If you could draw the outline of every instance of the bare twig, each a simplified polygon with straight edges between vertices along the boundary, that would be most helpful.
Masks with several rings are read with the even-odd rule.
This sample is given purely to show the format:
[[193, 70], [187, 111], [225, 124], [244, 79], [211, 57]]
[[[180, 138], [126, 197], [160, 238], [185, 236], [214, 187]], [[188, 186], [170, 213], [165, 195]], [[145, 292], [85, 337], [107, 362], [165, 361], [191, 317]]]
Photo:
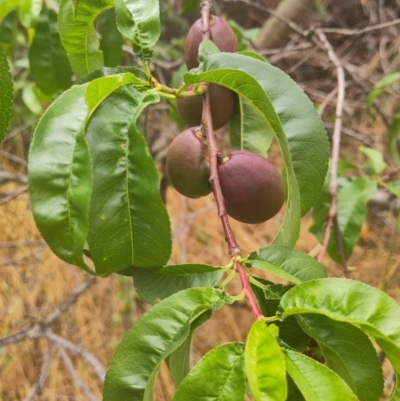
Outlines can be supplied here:
[[26, 166], [28, 165], [27, 161], [19, 157], [4, 151], [0, 149], [0, 156], [2, 156], [8, 159], [16, 162], [24, 166]]
[[18, 197], [20, 195], [28, 191], [28, 186], [26, 185], [12, 192], [0, 199], [0, 205], [3, 205]]
[[40, 372], [36, 381], [31, 388], [27, 395], [24, 399], [23, 401], [33, 401], [36, 396], [40, 393], [49, 372], [49, 370], [51, 363], [53, 355], [53, 347], [50, 346], [45, 356], [41, 367]]
[[59, 352], [62, 360], [72, 378], [76, 384], [89, 401], [99, 401], [99, 400], [90, 390], [85, 383], [81, 380], [77, 371], [76, 371], [72, 362], [65, 350], [61, 348], [60, 347]]
[[331, 201], [331, 205], [329, 211], [329, 218], [323, 243], [323, 247], [318, 257], [318, 261], [321, 262], [325, 254], [331, 233], [331, 228], [334, 227], [338, 237], [339, 251], [341, 255], [343, 270], [346, 277], [349, 273], [343, 251], [342, 237], [337, 222], [337, 164], [339, 160], [339, 155], [341, 136], [342, 119], [344, 99], [345, 99], [345, 77], [343, 65], [333, 49], [330, 43], [323, 32], [317, 29], [316, 33], [319, 39], [326, 50], [330, 59], [336, 68], [337, 73], [338, 89], [336, 109], [336, 115], [333, 135], [332, 140], [332, 153], [330, 171], [330, 185], [329, 185]]
[[5, 184], [11, 182], [15, 182], [21, 184], [27, 184], [27, 177], [24, 175], [14, 174], [4, 171], [0, 171], [0, 185]]
[[326, 33], [332, 33], [346, 35], [359, 35], [368, 32], [385, 28], [391, 26], [400, 24], [400, 19], [395, 19], [397, 20], [390, 21], [383, 23], [372, 25], [362, 29], [347, 29], [325, 28], [318, 28], [318, 30], [323, 32]]

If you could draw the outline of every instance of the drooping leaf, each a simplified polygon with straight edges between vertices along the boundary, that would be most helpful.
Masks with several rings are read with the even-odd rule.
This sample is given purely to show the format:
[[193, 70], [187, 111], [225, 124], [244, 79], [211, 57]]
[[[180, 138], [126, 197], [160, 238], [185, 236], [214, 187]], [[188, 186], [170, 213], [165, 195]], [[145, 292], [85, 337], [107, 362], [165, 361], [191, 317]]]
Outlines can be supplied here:
[[[262, 61], [239, 54], [218, 54], [210, 57], [203, 63], [202, 68], [204, 72], [184, 74], [186, 84], [205, 81], [220, 84], [233, 90], [250, 102], [263, 116], [265, 123], [269, 125], [280, 145], [287, 173], [287, 209], [284, 221], [274, 243], [292, 247], [297, 239], [299, 231], [299, 217], [311, 207], [318, 197], [323, 185], [328, 165], [328, 141], [321, 121], [311, 102], [299, 87], [283, 72]], [[313, 160], [312, 166], [309, 161]]]
[[71, 86], [72, 71], [65, 51], [62, 47], [57, 27], [57, 14], [52, 10], [46, 7], [43, 7], [36, 25], [35, 33], [29, 51], [29, 60], [31, 73], [38, 87], [46, 94], [52, 94], [61, 90], [65, 90]]
[[236, 342], [222, 345], [213, 349], [202, 358], [190, 372], [178, 388], [172, 401], [201, 401], [205, 399], [209, 401], [220, 401], [224, 400], [235, 401], [243, 401], [245, 394], [245, 379], [243, 370], [244, 358], [244, 344]]
[[383, 391], [383, 381], [381, 364], [376, 352], [369, 338], [360, 329], [353, 325], [346, 322], [334, 321], [323, 315], [310, 315], [299, 316], [299, 322], [302, 328], [312, 337], [318, 342], [327, 366], [339, 375], [349, 386], [356, 395], [360, 401], [376, 401], [380, 399]]
[[302, 252], [280, 245], [273, 244], [266, 247], [261, 248], [258, 255], [255, 251], [252, 253], [249, 258], [251, 265], [267, 271], [280, 277], [291, 281], [296, 284], [318, 278], [323, 278], [327, 277], [326, 271], [320, 263], [310, 256]]
[[103, 401], [120, 401], [133, 400], [138, 401], [143, 400], [149, 379], [153, 372], [162, 361], [185, 341], [190, 332], [190, 322], [207, 309], [217, 310], [227, 303], [231, 303], [231, 299], [221, 290], [207, 288], [199, 289], [192, 288], [178, 293], [160, 302], [151, 308], [133, 327], [118, 346], [112, 359], [105, 379], [103, 395]]
[[398, 166], [400, 165], [400, 156], [398, 147], [397, 142], [400, 132], [400, 113], [398, 113], [393, 116], [388, 135], [389, 148], [391, 156], [395, 165]]
[[120, 64], [123, 54], [123, 39], [121, 33], [117, 30], [115, 10], [113, 9], [108, 9], [101, 13], [98, 19], [100, 23], [100, 28], [99, 30], [101, 35], [100, 44], [100, 50], [103, 51], [104, 57], [104, 62], [105, 66], [110, 67], [115, 67]]
[[345, 382], [335, 373], [315, 360], [297, 352], [286, 349], [284, 349], [283, 353], [285, 357], [286, 367], [289, 374], [300, 391], [306, 401], [357, 401], [357, 397], [352, 392]]
[[245, 371], [250, 389], [255, 401], [286, 401], [287, 389], [285, 363], [282, 351], [277, 342], [275, 336], [276, 327], [272, 325], [268, 327], [264, 321], [259, 320], [254, 323], [248, 335], [245, 351]]
[[[390, 297], [381, 291], [360, 282], [344, 279], [334, 278], [336, 279], [324, 279], [312, 281], [298, 285], [286, 293], [281, 299], [280, 312], [283, 318], [295, 314], [314, 313], [324, 315], [331, 319], [352, 324], [358, 327], [368, 335], [374, 338], [377, 343], [385, 353], [399, 375], [400, 369], [400, 306]], [[400, 392], [395, 394], [396, 398], [400, 396]]]
[[159, 4], [159, 0], [114, 0], [115, 7], [116, 11], [117, 25], [120, 32], [132, 41], [133, 49], [136, 55], [142, 60], [146, 61], [150, 59], [152, 55], [152, 47], [157, 41], [161, 32]]
[[140, 92], [131, 87], [111, 95], [101, 104], [93, 115], [87, 130], [87, 135], [93, 166], [93, 192], [90, 205], [88, 243], [92, 258], [99, 274], [106, 275], [133, 266], [147, 267], [162, 266], [168, 261], [171, 250], [170, 225], [168, 215], [160, 197], [158, 173], [147, 147], [144, 137], [137, 130], [136, 121], [142, 110], [148, 105], [160, 101], [156, 92]]
[[134, 282], [140, 297], [145, 301], [154, 304], [157, 300], [165, 298], [181, 290], [194, 287], [212, 287], [219, 281], [223, 274], [224, 270], [207, 265], [193, 264], [185, 264], [183, 265], [167, 266], [160, 269], [134, 268], [133, 273]]
[[274, 136], [271, 127], [265, 123], [265, 121], [261, 113], [248, 101], [243, 97], [239, 96], [237, 100], [235, 113], [229, 124], [230, 148], [238, 150], [247, 150], [261, 155], [266, 156], [272, 143]]
[[82, 254], [88, 231], [90, 198], [92, 190], [92, 175], [89, 149], [85, 136], [85, 130], [88, 119], [99, 104], [113, 91], [135, 79], [130, 73], [125, 75], [104, 77], [82, 86], [75, 86], [62, 94], [47, 110], [35, 126], [29, 155], [28, 178], [32, 209], [35, 221], [43, 237], [52, 250], [58, 257], [67, 262], [78, 266], [91, 273], [83, 260]]
[[374, 174], [377, 175], [381, 174], [384, 169], [385, 169], [387, 165], [384, 160], [383, 155], [379, 150], [362, 146], [358, 148], [367, 158], [369, 165], [371, 168]]
[[[372, 181], [363, 177], [359, 177], [349, 182], [349, 184], [340, 190], [337, 196], [337, 220], [343, 243], [344, 251], [347, 260], [352, 253], [354, 245], [356, 244], [360, 236], [362, 225], [365, 221], [368, 202], [377, 190], [376, 184]], [[340, 264], [341, 258], [337, 241], [337, 235], [333, 229], [328, 247], [328, 252], [331, 258]]]
[[97, 37], [94, 22], [98, 15], [105, 10], [113, 7], [113, 0], [80, 0], [78, 3], [73, 0], [62, 0], [60, 6], [58, 24], [61, 41], [63, 46], [66, 51], [73, 70], [77, 78], [88, 74], [104, 66], [103, 52], [99, 49], [100, 43]]
[[36, 23], [40, 13], [41, 13], [43, 2], [43, 0], [19, 0], [19, 12], [20, 20], [24, 27], [28, 29], [31, 28], [35, 28]]
[[0, 45], [0, 143], [4, 139], [10, 120], [13, 101], [13, 85], [12, 78], [7, 58]]
[[2, 21], [6, 16], [8, 14], [14, 9], [19, 6], [19, 4], [20, 0], [0, 0], [0, 21]]

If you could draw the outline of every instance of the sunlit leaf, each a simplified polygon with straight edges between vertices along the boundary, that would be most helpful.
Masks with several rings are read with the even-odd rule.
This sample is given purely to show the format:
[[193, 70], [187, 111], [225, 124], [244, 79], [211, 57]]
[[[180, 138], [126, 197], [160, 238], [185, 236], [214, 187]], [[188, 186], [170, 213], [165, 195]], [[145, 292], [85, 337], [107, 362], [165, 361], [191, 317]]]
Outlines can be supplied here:
[[245, 370], [248, 384], [255, 401], [286, 401], [287, 389], [285, 363], [282, 351], [277, 342], [275, 337], [274, 326], [267, 326], [265, 322], [259, 320], [254, 323], [248, 335], [245, 351]]

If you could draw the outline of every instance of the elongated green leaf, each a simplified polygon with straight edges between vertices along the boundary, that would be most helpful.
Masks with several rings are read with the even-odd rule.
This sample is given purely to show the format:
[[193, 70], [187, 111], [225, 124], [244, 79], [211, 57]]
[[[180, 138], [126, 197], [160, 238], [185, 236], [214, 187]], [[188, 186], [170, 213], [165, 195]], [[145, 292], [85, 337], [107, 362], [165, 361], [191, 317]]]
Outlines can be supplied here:
[[244, 359], [244, 344], [235, 342], [222, 345], [212, 350], [206, 354], [190, 372], [178, 388], [172, 401], [202, 401], [206, 399], [209, 401], [243, 401], [245, 394], [245, 381], [243, 369]]
[[293, 381], [293, 379], [288, 375], [287, 374], [288, 390], [288, 396], [286, 401], [305, 401], [304, 396], [303, 396], [298, 388]]
[[400, 198], [400, 180], [396, 180], [398, 181], [393, 181], [386, 183], [385, 182], [385, 187], [392, 193], [397, 197]]
[[397, 144], [397, 140], [399, 136], [400, 132], [400, 113], [398, 113], [393, 116], [391, 124], [389, 130], [388, 137], [389, 147], [390, 153], [394, 163], [396, 166], [400, 165], [400, 159], [399, 150]]
[[265, 123], [265, 120], [260, 112], [248, 101], [244, 97], [239, 96], [237, 101], [235, 113], [229, 124], [230, 145], [231, 149], [247, 150], [261, 155], [266, 156], [272, 143], [274, 136], [271, 127]]
[[[375, 183], [368, 179], [360, 177], [353, 180], [345, 187], [339, 191], [337, 198], [338, 205], [337, 208], [337, 218], [339, 228], [343, 242], [345, 257], [349, 258], [355, 245], [360, 237], [361, 229], [366, 217], [367, 203], [376, 192], [377, 188]], [[338, 250], [337, 237], [333, 230], [328, 247], [328, 252], [331, 258], [337, 262], [340, 262], [341, 258]]]
[[371, 168], [374, 174], [377, 175], [381, 174], [386, 167], [387, 165], [384, 160], [383, 155], [379, 150], [362, 146], [358, 149], [363, 153], [364, 153], [367, 158], [369, 165]]
[[[202, 64], [203, 73], [185, 73], [185, 80], [187, 84], [204, 81], [217, 83], [233, 90], [243, 97], [259, 111], [277, 139], [281, 149], [287, 173], [287, 211], [280, 231], [275, 239], [275, 243], [292, 247], [297, 239], [299, 231], [299, 217], [307, 211], [317, 199], [323, 185], [328, 165], [328, 141], [321, 121], [311, 102], [298, 86], [284, 73], [268, 64], [254, 58], [236, 54], [218, 54], [212, 56]], [[310, 160], [314, 160], [311, 167]]]
[[19, 0], [19, 10], [20, 20], [23, 25], [27, 28], [34, 28], [42, 8], [43, 0]]
[[377, 82], [374, 86], [373, 90], [368, 94], [367, 101], [367, 111], [370, 111], [370, 109], [376, 98], [382, 94], [386, 89], [396, 84], [400, 83], [400, 72], [396, 72], [389, 74]]
[[231, 303], [231, 299], [221, 290], [205, 288], [203, 289], [193, 288], [175, 294], [152, 307], [136, 324], [127, 334], [117, 348], [106, 375], [103, 394], [103, 401], [120, 401], [133, 400], [138, 401], [143, 400], [149, 378], [157, 367], [168, 355], [182, 344], [189, 334], [191, 321], [197, 316], [208, 309], [216, 310], [227, 303]]
[[99, 16], [100, 28], [101, 39], [100, 40], [100, 50], [102, 50], [104, 55], [104, 62], [105, 66], [111, 67], [115, 67], [120, 64], [123, 54], [122, 45], [123, 47], [123, 39], [121, 34], [118, 30], [116, 24], [116, 17], [114, 9], [110, 9], [105, 11]]
[[176, 388], [178, 387], [190, 371], [190, 362], [191, 348], [193, 336], [193, 331], [191, 331], [185, 341], [174, 351], [168, 356], [167, 362], [171, 377]]
[[13, 101], [13, 84], [8, 62], [7, 58], [0, 45], [0, 142], [4, 139], [10, 119]]
[[9, 58], [14, 59], [14, 53], [15, 49], [18, 30], [17, 31], [18, 23], [18, 12], [16, 8], [15, 10], [10, 12], [0, 23], [0, 45], [3, 49], [5, 53]]
[[130, 73], [122, 75], [105, 77], [81, 86], [75, 86], [61, 95], [46, 111], [36, 125], [31, 144], [28, 169], [28, 178], [32, 209], [35, 221], [43, 237], [55, 254], [63, 260], [89, 271], [83, 260], [82, 254], [88, 231], [90, 198], [92, 190], [92, 178], [90, 154], [84, 131], [88, 120], [95, 109], [108, 95], [121, 86], [131, 82], [137, 78]]
[[53, 10], [43, 7], [36, 25], [35, 34], [29, 52], [29, 57], [31, 73], [37, 85], [44, 93], [49, 94], [55, 93], [61, 89], [64, 90], [71, 86], [72, 71], [65, 51], [62, 47], [57, 28], [57, 15]]
[[194, 287], [213, 287], [220, 279], [224, 271], [221, 269], [206, 265], [194, 264], [187, 264], [185, 265], [167, 266], [161, 269], [135, 268], [133, 271], [134, 282], [140, 297], [145, 301], [154, 304], [157, 300], [165, 298], [181, 290]]
[[369, 338], [359, 328], [346, 322], [334, 321], [323, 315], [303, 315], [298, 318], [300, 324], [305, 331], [318, 342], [326, 363], [328, 367], [338, 374], [349, 386], [356, 395], [360, 401], [376, 401], [380, 399], [383, 391], [383, 381], [381, 364], [376, 352]]
[[335, 373], [315, 360], [297, 352], [285, 349], [283, 353], [285, 357], [287, 371], [303, 395], [306, 401], [353, 401], [357, 401], [357, 397], [352, 392], [345, 382]]
[[28, 178], [32, 210], [36, 223], [43, 237], [55, 254], [66, 262], [76, 265], [87, 270], [82, 256], [83, 248], [87, 234], [89, 205], [92, 183], [90, 156], [84, 132], [88, 111], [88, 107], [85, 100], [87, 85], [68, 90], [53, 103], [39, 121], [36, 126], [32, 140], [29, 157]]
[[245, 351], [245, 371], [247, 378], [249, 387], [254, 397], [255, 401], [285, 401], [287, 394], [287, 387], [285, 365], [284, 357], [275, 337], [276, 326], [267, 326], [264, 321], [256, 321], [253, 325], [248, 335]]
[[58, 26], [62, 44], [66, 51], [73, 70], [77, 78], [90, 73], [104, 66], [103, 54], [99, 49], [100, 44], [94, 26], [94, 21], [102, 11], [113, 7], [113, 0], [81, 0], [75, 3], [74, 0], [62, 0], [60, 7]]
[[261, 248], [258, 254], [254, 252], [249, 257], [251, 265], [262, 269], [298, 284], [304, 281], [307, 281], [318, 278], [323, 278], [327, 277], [326, 271], [320, 263], [310, 256], [302, 252], [280, 245], [273, 244], [266, 247]]
[[325, 315], [331, 319], [352, 324], [358, 327], [374, 339], [386, 354], [398, 374], [400, 370], [400, 306], [391, 298], [383, 292], [359, 282], [343, 279], [322, 279], [301, 284], [288, 291], [281, 299], [280, 312], [283, 318], [295, 314], [313, 313]]
[[114, 0], [117, 19], [117, 25], [120, 32], [132, 41], [133, 49], [137, 56], [144, 61], [150, 60], [152, 53], [151, 47], [157, 42], [161, 32], [159, 4], [158, 0]]
[[131, 266], [139, 266], [143, 267], [162, 266], [168, 261], [171, 250], [170, 225], [169, 218], [160, 196], [158, 174], [143, 137], [136, 129], [136, 120], [145, 106], [159, 101], [158, 94], [150, 92], [139, 92], [132, 88], [124, 88], [124, 90], [113, 94], [102, 103], [93, 115], [87, 131], [87, 137], [93, 162], [94, 182], [90, 208], [88, 241], [90, 252], [98, 273], [102, 275], [107, 275]]
[[19, 1], [21, 0], [0, 0], [0, 21], [4, 19], [7, 14], [8, 14], [14, 9], [19, 6]]

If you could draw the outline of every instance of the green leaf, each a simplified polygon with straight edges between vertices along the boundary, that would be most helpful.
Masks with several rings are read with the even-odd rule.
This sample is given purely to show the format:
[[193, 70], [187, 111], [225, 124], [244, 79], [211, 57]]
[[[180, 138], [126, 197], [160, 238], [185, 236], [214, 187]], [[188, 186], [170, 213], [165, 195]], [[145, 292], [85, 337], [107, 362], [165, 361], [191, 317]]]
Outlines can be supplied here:
[[243, 369], [244, 357], [244, 344], [236, 342], [222, 345], [215, 348], [209, 352], [198, 362], [178, 388], [172, 401], [202, 401], [206, 399], [209, 401], [220, 401], [224, 400], [235, 401], [243, 401], [245, 394], [245, 381]]
[[104, 65], [110, 67], [114, 67], [120, 64], [123, 56], [123, 39], [121, 33], [117, 30], [115, 10], [113, 9], [109, 9], [101, 13], [98, 19], [100, 23], [100, 28], [99, 30], [101, 35], [100, 44], [100, 50], [103, 51], [104, 57]]
[[287, 211], [280, 231], [275, 239], [275, 243], [292, 247], [298, 236], [300, 215], [305, 213], [316, 201], [322, 188], [327, 170], [329, 153], [327, 137], [321, 121], [313, 105], [304, 93], [285, 73], [266, 63], [256, 59], [237, 54], [218, 54], [210, 57], [204, 62], [202, 68], [206, 72], [185, 74], [185, 80], [187, 84], [203, 81], [217, 83], [233, 90], [252, 104], [262, 115], [266, 123], [274, 133], [281, 148], [287, 174]]
[[190, 333], [190, 322], [207, 309], [215, 310], [232, 301], [222, 290], [205, 288], [201, 289], [193, 288], [178, 293], [162, 301], [154, 306], [147, 312], [143, 316], [127, 334], [117, 348], [109, 366], [104, 383], [103, 400], [108, 401], [144, 400], [144, 395], [150, 378], [153, 372], [164, 359], [184, 342]]
[[200, 0], [184, 0], [183, 3], [183, 10], [181, 10], [185, 13], [189, 12], [198, 11], [200, 8]]
[[362, 283], [346, 279], [335, 278], [316, 280], [301, 284], [288, 291], [282, 298], [280, 308], [282, 318], [295, 314], [313, 313], [325, 315], [331, 319], [352, 324], [358, 327], [368, 335], [374, 338], [377, 343], [385, 353], [399, 375], [400, 369], [400, 306], [390, 297], [381, 291]]
[[229, 137], [231, 149], [242, 150], [247, 150], [261, 155], [266, 157], [274, 138], [273, 132], [270, 126], [266, 124], [263, 115], [248, 101], [240, 95], [237, 100], [235, 113], [229, 124]]
[[287, 385], [286, 378], [285, 363], [282, 351], [276, 340], [273, 325], [267, 326], [265, 322], [259, 320], [254, 323], [248, 335], [245, 351], [245, 370], [250, 390], [256, 401], [285, 401], [287, 394]]
[[133, 49], [135, 53], [141, 60], [148, 61], [152, 55], [152, 47], [157, 41], [161, 32], [159, 4], [159, 0], [114, 0], [115, 7], [116, 11], [117, 25], [120, 32], [132, 41]]
[[400, 180], [396, 180], [398, 181], [394, 181], [388, 182], [384, 184], [387, 189], [393, 194], [397, 197], [400, 198]]
[[26, 28], [34, 28], [40, 13], [41, 13], [43, 2], [43, 0], [19, 0], [19, 12], [20, 20], [22, 24]]
[[74, 0], [62, 0], [60, 6], [58, 26], [59, 26], [59, 32], [62, 44], [66, 51], [73, 70], [77, 78], [90, 73], [104, 66], [103, 54], [99, 48], [100, 44], [94, 26], [94, 21], [102, 11], [113, 7], [113, 0], [81, 0], [75, 3]]
[[12, 108], [13, 100], [13, 84], [9, 66], [7, 58], [0, 45], [0, 143], [4, 139], [10, 120]]
[[374, 173], [376, 175], [377, 175], [381, 174], [386, 167], [387, 165], [384, 160], [382, 153], [379, 150], [362, 146], [358, 148], [367, 158], [369, 165]]
[[386, 89], [395, 85], [396, 84], [400, 83], [400, 72], [395, 72], [390, 74], [389, 74], [377, 82], [374, 86], [373, 90], [368, 94], [367, 101], [367, 111], [370, 111], [370, 109], [376, 98], [382, 94]]
[[71, 86], [72, 71], [65, 51], [61, 45], [57, 27], [57, 14], [52, 10], [44, 6], [39, 17], [31, 46], [29, 50], [29, 58], [31, 73], [38, 87], [46, 94], [52, 94], [58, 92], [60, 89], [65, 90]]
[[131, 73], [137, 77], [137, 81], [134, 82], [135, 86], [143, 86], [146, 82], [147, 78], [144, 72], [138, 68], [134, 67], [117, 67], [113, 68], [107, 67], [103, 67], [93, 72], [78, 79], [74, 83], [74, 85], [81, 85], [85, 83], [93, 81], [95, 79], [111, 75], [115, 75], [121, 73]]
[[158, 173], [147, 147], [145, 140], [136, 127], [136, 121], [143, 109], [148, 105], [160, 101], [156, 92], [139, 92], [131, 87], [110, 96], [101, 104], [93, 115], [87, 130], [87, 138], [93, 163], [93, 192], [90, 206], [88, 244], [97, 272], [102, 275], [107, 275], [131, 266], [147, 267], [162, 266], [168, 261], [171, 250], [171, 243], [169, 218], [160, 196]]
[[86, 124], [96, 107], [111, 93], [120, 87], [133, 81], [136, 77], [128, 73], [123, 75], [105, 77], [81, 86], [75, 86], [62, 94], [47, 110], [35, 126], [29, 155], [28, 178], [32, 210], [37, 225], [43, 237], [52, 250], [58, 257], [67, 262], [76, 265], [93, 274], [85, 264], [82, 255], [88, 231], [89, 219], [89, 207], [92, 188], [92, 178], [90, 154], [85, 135]]
[[198, 59], [200, 64], [204, 62], [208, 57], [214, 54], [217, 54], [221, 52], [214, 42], [210, 40], [204, 40], [200, 42]]
[[273, 244], [266, 247], [261, 248], [258, 254], [254, 252], [249, 257], [250, 263], [254, 266], [260, 268], [287, 280], [291, 281], [296, 284], [318, 278], [323, 278], [327, 277], [326, 271], [322, 265], [312, 257], [302, 252], [280, 245]]
[[12, 10], [19, 6], [19, 4], [20, 0], [0, 0], [0, 21], [4, 19]]
[[357, 401], [357, 398], [343, 380], [335, 373], [315, 360], [297, 352], [285, 349], [283, 353], [285, 357], [287, 371], [303, 395], [306, 401], [352, 401]]
[[375, 401], [380, 399], [383, 391], [383, 381], [381, 364], [376, 352], [369, 338], [358, 328], [346, 322], [334, 321], [323, 315], [303, 315], [298, 319], [302, 328], [312, 337], [318, 342], [326, 363], [328, 367], [338, 374], [349, 386], [356, 395], [360, 401]]
[[391, 124], [389, 130], [388, 138], [389, 146], [390, 153], [392, 158], [395, 165], [398, 166], [400, 165], [400, 157], [397, 142], [400, 132], [400, 113], [398, 113], [393, 116]]
[[[350, 183], [339, 191], [337, 197], [337, 219], [339, 228], [343, 242], [344, 253], [347, 260], [352, 253], [354, 245], [356, 244], [360, 236], [362, 225], [365, 220], [368, 202], [377, 190], [376, 184], [369, 179], [360, 177], [348, 182]], [[328, 246], [328, 252], [331, 258], [340, 264], [341, 259], [337, 242], [337, 237], [335, 231], [333, 231]]]
[[15, 50], [18, 31], [17, 27], [19, 22], [18, 19], [18, 11], [15, 9], [8, 14], [0, 23], [0, 46], [2, 46], [4, 51], [9, 58], [13, 59]]
[[144, 300], [152, 304], [175, 293], [184, 289], [195, 287], [213, 287], [222, 277], [224, 270], [216, 268], [211, 266], [198, 264], [186, 264], [182, 265], [167, 266], [160, 269], [138, 268], [133, 268], [133, 273], [134, 283], [137, 289], [139, 296]]
[[167, 362], [171, 377], [173, 381], [175, 388], [177, 388], [188, 374], [190, 370], [190, 360], [191, 348], [193, 336], [193, 329], [189, 334], [185, 341], [174, 351], [167, 357]]

